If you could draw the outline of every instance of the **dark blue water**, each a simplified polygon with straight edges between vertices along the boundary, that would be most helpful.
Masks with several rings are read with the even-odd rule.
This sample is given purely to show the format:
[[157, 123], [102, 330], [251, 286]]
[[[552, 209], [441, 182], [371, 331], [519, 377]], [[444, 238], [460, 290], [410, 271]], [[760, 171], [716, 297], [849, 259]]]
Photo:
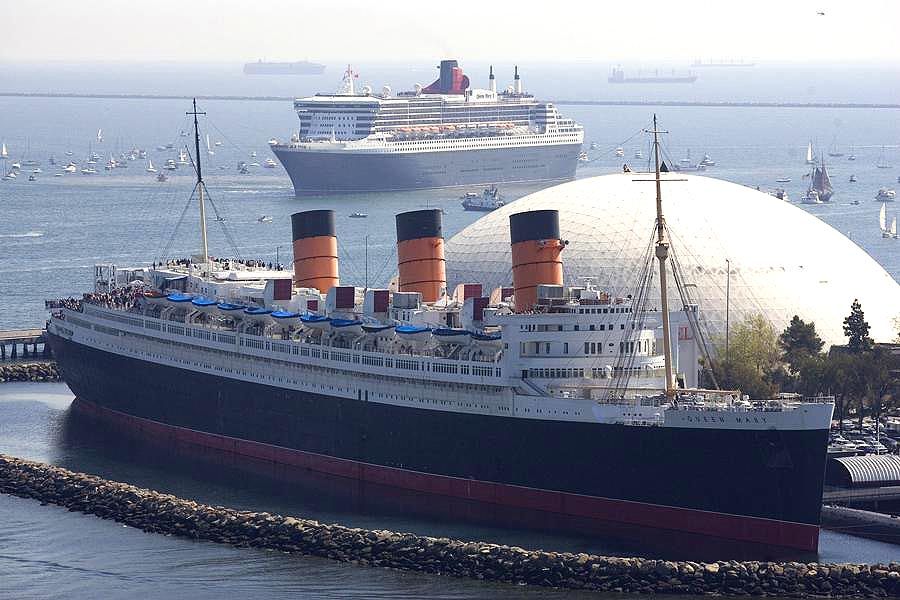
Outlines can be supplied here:
[[[184, 101], [0, 97], [0, 140], [8, 145], [12, 159], [41, 160], [43, 172], [34, 183], [24, 177], [0, 184], [0, 329], [40, 326], [44, 318], [43, 300], [89, 290], [94, 263], [141, 264], [167, 256], [187, 256], [198, 248], [196, 208], [188, 203], [193, 178], [183, 170], [159, 184], [139, 160], [111, 173], [54, 177], [47, 157], [83, 161], [91, 149], [106, 156], [136, 147], [147, 149], [156, 167], [174, 154], [154, 151], [159, 144], [187, 142], [178, 132], [189, 129]], [[148, 535], [116, 524], [0, 495], [0, 596], [29, 597], [239, 596], [296, 597], [558, 597], [562, 593], [347, 566], [325, 561]], [[709, 154], [719, 163], [707, 174], [754, 187], [773, 188], [778, 177], [792, 177], [787, 190], [795, 200], [802, 194], [805, 146], [811, 138], [825, 149], [835, 140], [844, 152], [858, 155], [855, 164], [836, 158], [829, 165], [836, 190], [833, 204], [806, 208], [853, 239], [900, 281], [900, 243], [880, 238], [874, 194], [879, 187], [895, 186], [900, 170], [900, 111], [839, 109], [657, 108], [670, 158]], [[395, 271], [394, 213], [426, 207], [443, 207], [445, 234], [449, 237], [480, 216], [460, 210], [457, 190], [296, 198], [284, 171], [258, 168], [248, 177], [236, 174], [237, 161], [265, 161], [270, 137], [286, 138], [297, 123], [289, 102], [204, 101], [203, 131], [223, 144], [203, 158], [212, 200], [243, 257], [287, 261], [290, 251], [290, 213], [309, 208], [333, 208], [337, 211], [342, 280], [383, 286]], [[42, 460], [211, 503], [301, 515], [353, 525], [503, 542], [528, 547], [606, 553], [635, 552], [604, 541], [434, 522], [394, 515], [361, 513], [321, 503], [314, 498], [275, 492], [248, 482], [197, 479], [173, 465], [129, 457], [101, 439], [78, 435], [66, 426], [65, 411], [72, 398], [64, 384], [6, 384], [0, 388], [0, 452]], [[731, 70], [705, 71], [696, 86], [653, 86], [639, 90], [606, 85], [606, 66], [536, 65], [525, 82], [540, 95], [556, 97], [777, 100], [878, 102], [900, 98], [897, 70], [879, 67], [828, 70], [793, 67], [761, 68], [742, 74]], [[237, 67], [160, 67], [138, 71], [113, 66], [104, 71], [38, 66], [24, 70], [12, 66], [3, 90], [40, 91], [299, 95], [336, 87], [337, 68], [312, 79], [244, 78]], [[579, 178], [615, 172], [647, 143], [639, 131], [649, 123], [651, 108], [564, 106], [561, 111], [585, 125], [587, 142], [599, 143]], [[898, 548], [826, 531], [822, 533], [821, 560], [875, 562], [896, 559]], [[373, 87], [390, 82], [396, 90], [430, 80], [430, 68], [381, 67], [368, 69]], [[221, 256], [234, 253], [220, 224], [210, 223], [210, 251]], [[537, 188], [511, 185], [503, 191], [512, 199]], [[876, 169], [882, 150], [894, 169]], [[614, 147], [625, 147], [625, 159], [614, 158]], [[346, 219], [353, 212], [369, 213], [368, 219]], [[258, 224], [260, 215], [272, 215], [273, 223]], [[95, 135], [102, 127], [105, 140], [98, 145]], [[856, 184], [846, 182], [852, 172], [859, 178]]]

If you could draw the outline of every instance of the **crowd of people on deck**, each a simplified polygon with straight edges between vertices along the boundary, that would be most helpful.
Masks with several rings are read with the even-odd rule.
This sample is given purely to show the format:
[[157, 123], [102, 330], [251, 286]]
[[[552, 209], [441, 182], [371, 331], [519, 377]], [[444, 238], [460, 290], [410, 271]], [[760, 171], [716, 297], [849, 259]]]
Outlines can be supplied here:
[[[233, 268], [233, 265], [241, 265], [247, 268], [256, 269], [265, 269], [277, 271], [284, 271], [284, 266], [279, 263], [257, 259], [219, 258], [210, 256], [210, 260], [224, 269]], [[189, 258], [177, 258], [158, 263], [154, 262], [152, 268], [173, 267], [186, 267], [196, 263]]]
[[51, 309], [64, 308], [81, 312], [84, 303], [124, 310], [130, 310], [138, 305], [138, 301], [142, 294], [142, 288], [127, 286], [104, 293], [86, 293], [80, 298], [69, 297], [45, 301], [45, 307]]

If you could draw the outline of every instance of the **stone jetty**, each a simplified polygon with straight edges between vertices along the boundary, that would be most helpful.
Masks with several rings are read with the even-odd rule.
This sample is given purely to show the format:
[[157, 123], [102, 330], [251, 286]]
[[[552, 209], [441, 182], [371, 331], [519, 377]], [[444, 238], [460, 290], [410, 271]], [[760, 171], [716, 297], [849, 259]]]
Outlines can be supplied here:
[[299, 518], [206, 505], [166, 494], [18, 458], [0, 455], [0, 492], [26, 497], [109, 519], [146, 531], [229, 544], [324, 557], [356, 564], [513, 583], [575, 589], [647, 594], [652, 593], [864, 598], [900, 597], [900, 563], [881, 565], [738, 561], [699, 562], [613, 557], [533, 550], [481, 542], [470, 542], [387, 531], [357, 529]]
[[34, 382], [57, 382], [61, 380], [56, 363], [51, 361], [20, 363], [0, 364], [0, 383], [5, 382], [27, 381]]

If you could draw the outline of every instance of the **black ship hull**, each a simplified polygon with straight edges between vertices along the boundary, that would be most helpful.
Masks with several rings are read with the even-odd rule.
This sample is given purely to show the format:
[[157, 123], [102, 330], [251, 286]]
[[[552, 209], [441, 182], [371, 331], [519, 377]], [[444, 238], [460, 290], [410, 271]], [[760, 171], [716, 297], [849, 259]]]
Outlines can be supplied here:
[[281, 162], [292, 181], [296, 194], [368, 192], [426, 189], [476, 185], [560, 181], [574, 178], [581, 144], [407, 153], [374, 153], [339, 151], [313, 151], [282, 146], [273, 146], [272, 150]]
[[271, 468], [285, 466], [415, 493], [420, 504], [441, 505], [434, 499], [455, 498], [495, 507], [534, 511], [573, 523], [613, 523], [811, 552], [817, 550], [827, 431], [756, 431], [608, 425], [498, 417], [418, 409], [296, 391], [204, 374], [120, 356], [50, 335], [50, 343], [67, 384], [83, 403], [82, 409], [124, 427], [132, 427], [167, 444], [180, 443], [210, 452], [245, 456]]

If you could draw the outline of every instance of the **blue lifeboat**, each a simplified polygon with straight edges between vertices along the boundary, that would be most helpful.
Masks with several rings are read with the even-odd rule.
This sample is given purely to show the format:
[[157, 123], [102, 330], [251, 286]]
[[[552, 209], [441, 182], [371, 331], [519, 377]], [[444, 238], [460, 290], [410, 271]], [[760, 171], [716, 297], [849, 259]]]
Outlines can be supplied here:
[[393, 336], [394, 334], [395, 325], [390, 324], [372, 323], [364, 323], [361, 327], [363, 332], [367, 335], [375, 337], [387, 338]]
[[325, 316], [309, 313], [300, 316], [300, 321], [304, 327], [313, 330], [325, 330], [330, 328], [331, 319]]
[[182, 304], [189, 303], [193, 300], [193, 296], [187, 294], [179, 293], [173, 293], [166, 296], [166, 300], [175, 304]]
[[240, 319], [243, 315], [243, 311], [247, 306], [225, 302], [221, 302], [215, 307], [219, 312], [225, 316], [235, 319]]
[[497, 349], [502, 346], [502, 337], [500, 333], [491, 334], [472, 332], [471, 339], [475, 345], [488, 348]]
[[193, 298], [191, 302], [194, 308], [199, 311], [205, 313], [210, 313], [216, 311], [218, 303], [217, 301], [209, 298], [203, 297], [197, 297]]
[[431, 329], [427, 327], [407, 325], [400, 325], [395, 327], [395, 331], [398, 336], [409, 341], [423, 342], [428, 340], [431, 336]]
[[244, 309], [243, 314], [247, 319], [256, 322], [264, 322], [268, 321], [272, 312], [271, 310], [260, 307], [249, 307]]
[[362, 325], [362, 321], [355, 319], [331, 319], [331, 325], [333, 332], [337, 334], [356, 335], [361, 335], [363, 332]]
[[277, 323], [283, 326], [299, 324], [300, 322], [300, 315], [301, 314], [287, 311], [273, 311], [270, 316]]
[[436, 341], [440, 344], [467, 344], [469, 341], [471, 336], [471, 332], [465, 329], [455, 328], [435, 328], [431, 333]]

